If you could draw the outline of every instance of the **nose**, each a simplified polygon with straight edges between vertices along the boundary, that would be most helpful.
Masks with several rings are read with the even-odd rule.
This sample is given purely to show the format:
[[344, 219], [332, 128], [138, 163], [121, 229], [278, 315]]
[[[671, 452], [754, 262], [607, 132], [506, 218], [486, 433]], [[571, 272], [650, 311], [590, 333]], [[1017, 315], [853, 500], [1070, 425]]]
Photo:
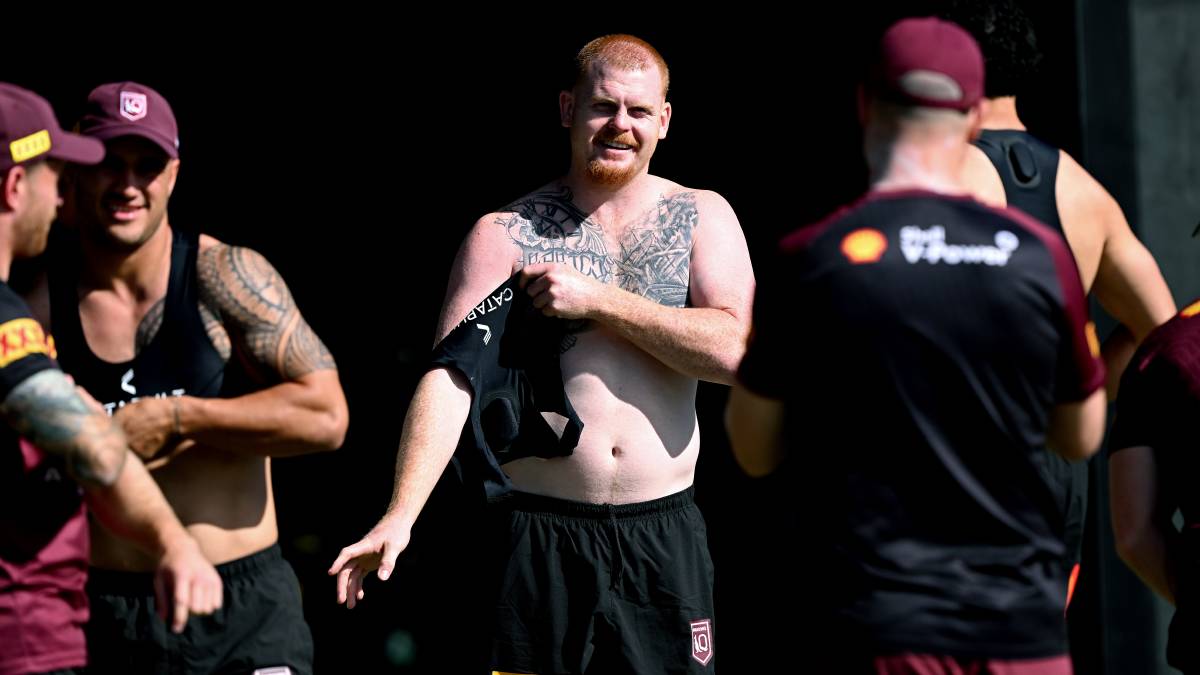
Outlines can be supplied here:
[[626, 131], [632, 128], [631, 119], [626, 109], [623, 107], [617, 110], [609, 120], [609, 125], [613, 128], [620, 131]]
[[113, 186], [113, 192], [120, 194], [127, 198], [135, 198], [140, 191], [143, 179], [131, 168], [117, 173]]

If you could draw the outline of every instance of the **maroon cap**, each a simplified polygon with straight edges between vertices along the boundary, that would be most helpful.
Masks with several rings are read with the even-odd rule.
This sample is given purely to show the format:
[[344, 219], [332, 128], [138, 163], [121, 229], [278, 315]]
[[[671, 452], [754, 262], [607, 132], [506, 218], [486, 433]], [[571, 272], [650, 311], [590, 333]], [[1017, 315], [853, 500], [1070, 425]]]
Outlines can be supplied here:
[[956, 24], [933, 17], [904, 19], [892, 25], [883, 36], [876, 65], [873, 72], [873, 84], [879, 94], [908, 105], [965, 110], [979, 101], [984, 92], [984, 66], [982, 54], [977, 44], [967, 31]]
[[32, 160], [50, 158], [83, 164], [96, 164], [104, 157], [104, 147], [98, 141], [62, 130], [49, 103], [37, 94], [23, 88], [7, 83], [0, 83], [0, 170], [5, 170], [17, 164]]
[[79, 124], [78, 131], [87, 136], [103, 140], [132, 135], [144, 137], [158, 145], [172, 158], [178, 158], [178, 129], [175, 117], [165, 98], [153, 89], [135, 82], [118, 82], [98, 86], [88, 96], [86, 111]]

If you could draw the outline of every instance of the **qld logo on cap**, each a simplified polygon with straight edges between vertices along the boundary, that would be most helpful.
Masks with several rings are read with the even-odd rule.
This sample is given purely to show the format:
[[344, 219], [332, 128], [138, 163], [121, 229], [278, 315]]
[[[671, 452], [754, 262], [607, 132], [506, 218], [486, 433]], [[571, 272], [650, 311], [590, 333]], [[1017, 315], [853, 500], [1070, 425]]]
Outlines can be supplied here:
[[148, 108], [148, 102], [146, 94], [136, 92], [120, 91], [120, 114], [124, 117], [132, 121], [140, 120], [146, 116]]

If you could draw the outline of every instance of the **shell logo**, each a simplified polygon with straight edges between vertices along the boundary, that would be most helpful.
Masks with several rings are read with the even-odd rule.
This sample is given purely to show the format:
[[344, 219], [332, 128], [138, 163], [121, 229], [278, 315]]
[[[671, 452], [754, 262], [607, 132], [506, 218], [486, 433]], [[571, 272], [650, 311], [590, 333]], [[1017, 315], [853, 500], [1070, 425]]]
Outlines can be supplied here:
[[880, 259], [889, 246], [884, 234], [878, 230], [870, 228], [860, 228], [846, 235], [841, 244], [841, 251], [851, 263], [860, 264], [875, 263]]

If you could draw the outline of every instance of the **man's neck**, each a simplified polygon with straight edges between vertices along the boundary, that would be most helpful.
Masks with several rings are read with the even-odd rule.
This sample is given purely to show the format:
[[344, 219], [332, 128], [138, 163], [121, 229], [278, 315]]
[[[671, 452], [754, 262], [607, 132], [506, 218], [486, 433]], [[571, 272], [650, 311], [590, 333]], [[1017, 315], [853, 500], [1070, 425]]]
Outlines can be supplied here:
[[1025, 131], [1026, 127], [1018, 116], [1015, 96], [1007, 96], [1008, 97], [988, 98], [981, 121], [981, 128], [999, 130], [1016, 130]]
[[623, 214], [644, 210], [647, 191], [652, 189], [654, 178], [647, 173], [640, 174], [624, 185], [618, 186], [609, 186], [597, 184], [581, 172], [572, 170], [561, 182], [571, 191], [573, 203], [593, 219], [600, 223], [618, 222], [623, 219]]
[[924, 190], [947, 194], [961, 194], [967, 192], [961, 181], [961, 169], [967, 144], [962, 139], [943, 136], [914, 138], [902, 136], [891, 143], [881, 152], [874, 153], [876, 158], [872, 163], [872, 170], [871, 191], [890, 191], [910, 189]]
[[0, 250], [0, 283], [8, 283], [11, 270], [12, 258], [13, 260], [12, 254], [10, 250], [4, 249], [6, 250]]
[[164, 221], [153, 236], [135, 249], [125, 250], [92, 243], [85, 237], [82, 242], [84, 253], [84, 264], [80, 279], [85, 288], [114, 291], [119, 295], [140, 301], [161, 293], [161, 281], [164, 277], [164, 267], [170, 268], [172, 231], [169, 223]]

